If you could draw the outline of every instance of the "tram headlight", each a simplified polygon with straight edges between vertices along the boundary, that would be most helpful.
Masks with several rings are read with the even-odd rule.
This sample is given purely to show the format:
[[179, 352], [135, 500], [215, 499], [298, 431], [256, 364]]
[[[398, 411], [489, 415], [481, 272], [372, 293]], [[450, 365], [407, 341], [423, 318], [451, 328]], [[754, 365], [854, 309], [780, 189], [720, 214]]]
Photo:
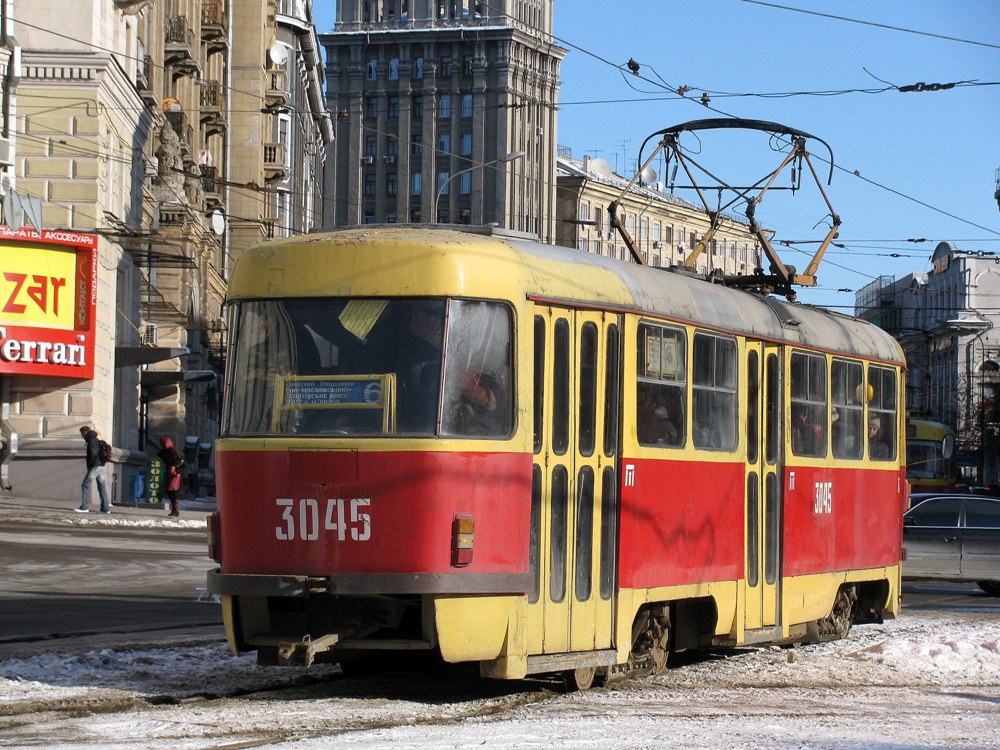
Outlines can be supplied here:
[[456, 514], [453, 520], [452, 535], [452, 567], [462, 567], [472, 563], [475, 521], [471, 514]]

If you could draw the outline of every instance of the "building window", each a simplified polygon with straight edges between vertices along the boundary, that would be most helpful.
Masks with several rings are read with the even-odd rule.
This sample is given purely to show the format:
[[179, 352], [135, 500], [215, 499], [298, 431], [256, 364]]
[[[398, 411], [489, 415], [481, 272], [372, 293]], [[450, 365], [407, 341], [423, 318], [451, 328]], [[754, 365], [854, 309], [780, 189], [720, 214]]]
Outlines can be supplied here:
[[448, 94], [444, 94], [440, 96], [438, 107], [438, 117], [442, 119], [451, 118], [451, 96]]
[[462, 75], [467, 77], [473, 75], [473, 59], [472, 55], [463, 55], [462, 70]]
[[416, 156], [421, 155], [422, 153], [422, 134], [416, 134], [412, 136], [411, 145], [411, 153]]
[[377, 137], [374, 135], [366, 135], [365, 138], [364, 155], [369, 156], [375, 156], [377, 152]]
[[368, 225], [369, 224], [375, 224], [375, 216], [373, 212], [365, 212], [364, 219], [364, 224]]
[[445, 195], [449, 194], [449, 186], [448, 182], [451, 174], [447, 171], [439, 171], [437, 175], [437, 191], [439, 195]]
[[397, 223], [397, 215], [395, 211], [387, 211], [385, 219], [386, 223]]
[[369, 97], [366, 101], [366, 117], [369, 119], [375, 119], [378, 115], [378, 101], [376, 97]]
[[391, 136], [387, 136], [387, 146], [386, 150], [388, 155], [394, 157], [398, 155], [399, 149], [399, 142], [397, 137]]
[[410, 190], [411, 195], [418, 196], [422, 194], [422, 173], [418, 172], [411, 173]]
[[444, 56], [440, 58], [439, 75], [444, 78], [451, 77], [452, 73], [451, 68], [451, 58], [448, 56]]
[[472, 154], [472, 133], [463, 133], [461, 137], [461, 148], [460, 152], [464, 157]]
[[367, 80], [377, 80], [377, 68], [378, 62], [377, 58], [369, 58], [367, 66]]
[[446, 133], [443, 133], [438, 136], [438, 155], [446, 155], [450, 154], [450, 134]]
[[364, 175], [364, 196], [375, 196], [375, 177], [374, 173], [368, 173]]
[[388, 99], [388, 117], [391, 119], [397, 119], [399, 115], [399, 96], [390, 96]]
[[586, 221], [588, 217], [590, 209], [589, 204], [585, 203], [580, 203], [579, 217], [581, 221]]
[[466, 94], [462, 96], [461, 109], [461, 117], [466, 118], [471, 118], [473, 114], [473, 96], [470, 94]]
[[386, 195], [396, 195], [398, 191], [398, 178], [397, 173], [393, 172], [386, 175]]
[[418, 57], [414, 59], [413, 72], [413, 78], [418, 79], [423, 79], [424, 75], [423, 71], [424, 65], [424, 61], [423, 57]]
[[389, 80], [398, 80], [399, 76], [399, 58], [391, 58], [389, 62]]
[[471, 194], [472, 180], [472, 172], [466, 172], [459, 176], [459, 184], [460, 194], [467, 195]]
[[423, 96], [414, 96], [412, 102], [412, 115], [413, 119], [423, 119]]

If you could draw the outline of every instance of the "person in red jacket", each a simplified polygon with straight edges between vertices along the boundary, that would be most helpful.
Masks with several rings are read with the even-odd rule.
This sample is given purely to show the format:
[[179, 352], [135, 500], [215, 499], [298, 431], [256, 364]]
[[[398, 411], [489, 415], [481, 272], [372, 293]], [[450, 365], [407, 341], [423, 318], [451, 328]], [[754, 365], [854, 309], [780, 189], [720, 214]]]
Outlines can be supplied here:
[[158, 457], [163, 461], [165, 474], [164, 478], [165, 486], [165, 492], [172, 505], [168, 515], [178, 517], [180, 508], [177, 494], [181, 487], [182, 477], [179, 467], [180, 463], [180, 457], [171, 438], [162, 435], [159, 439], [161, 449], [158, 453]]

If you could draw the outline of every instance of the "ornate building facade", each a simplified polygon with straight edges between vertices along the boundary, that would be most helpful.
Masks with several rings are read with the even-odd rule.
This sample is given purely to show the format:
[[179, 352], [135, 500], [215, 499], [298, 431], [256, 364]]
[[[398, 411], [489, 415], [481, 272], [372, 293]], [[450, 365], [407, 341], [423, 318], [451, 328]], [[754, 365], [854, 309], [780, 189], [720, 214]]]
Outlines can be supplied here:
[[242, 250], [271, 236], [307, 231], [318, 223], [325, 147], [333, 133], [322, 105], [322, 75], [310, 0], [262, 0], [234, 3], [218, 0], [84, 0], [69, 4], [53, 0], [14, 1], [15, 30], [22, 47], [16, 128], [19, 147], [12, 167], [20, 190], [40, 201], [43, 227], [92, 234], [97, 238], [97, 329], [93, 379], [71, 381], [25, 376], [4, 378], [6, 420], [19, 435], [19, 452], [9, 466], [14, 492], [41, 497], [78, 498], [82, 450], [78, 427], [89, 422], [119, 450], [114, 472], [116, 499], [126, 499], [160, 436], [169, 436], [188, 453], [190, 493], [211, 491], [211, 444], [218, 431], [226, 333], [222, 308], [229, 271]]
[[502, 0], [486, 3], [469, 0], [339, 0], [334, 33], [319, 36], [326, 50], [327, 105], [335, 120], [335, 150], [328, 188], [330, 226], [393, 222], [491, 224], [536, 234], [545, 241], [554, 241], [557, 104], [560, 62], [567, 52], [551, 42], [553, 0]]

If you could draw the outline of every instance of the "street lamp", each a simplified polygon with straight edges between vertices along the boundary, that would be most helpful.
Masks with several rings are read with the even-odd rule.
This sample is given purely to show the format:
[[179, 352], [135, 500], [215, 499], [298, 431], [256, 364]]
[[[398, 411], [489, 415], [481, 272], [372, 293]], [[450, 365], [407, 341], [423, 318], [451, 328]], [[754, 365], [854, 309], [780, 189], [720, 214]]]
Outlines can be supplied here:
[[434, 220], [437, 221], [439, 200], [452, 180], [463, 174], [500, 163], [504, 163], [513, 161], [525, 156], [525, 151], [513, 151], [497, 159], [480, 164], [475, 165], [459, 171], [449, 176], [439, 187], [435, 198], [434, 207]]

